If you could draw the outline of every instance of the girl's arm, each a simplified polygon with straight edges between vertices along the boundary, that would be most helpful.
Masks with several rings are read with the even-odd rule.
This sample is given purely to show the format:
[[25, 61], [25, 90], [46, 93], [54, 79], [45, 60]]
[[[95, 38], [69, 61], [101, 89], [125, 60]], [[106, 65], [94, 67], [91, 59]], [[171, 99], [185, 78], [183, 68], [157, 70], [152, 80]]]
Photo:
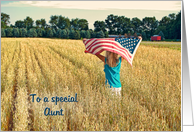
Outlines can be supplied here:
[[96, 55], [96, 56], [105, 63], [105, 57], [99, 54]]

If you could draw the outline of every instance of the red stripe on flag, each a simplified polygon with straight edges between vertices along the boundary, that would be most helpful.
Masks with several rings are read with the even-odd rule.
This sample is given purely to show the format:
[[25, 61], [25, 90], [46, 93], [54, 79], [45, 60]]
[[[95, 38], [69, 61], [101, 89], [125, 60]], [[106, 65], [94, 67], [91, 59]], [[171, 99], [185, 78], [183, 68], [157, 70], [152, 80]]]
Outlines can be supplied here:
[[91, 47], [97, 40], [94, 40], [89, 46], [88, 42], [86, 46], [85, 45], [86, 49], [87, 49]]
[[[89, 41], [84, 43], [86, 48], [88, 48], [94, 43], [97, 41], [106, 40], [107, 40], [115, 41], [115, 38], [110, 38], [104, 39], [106, 38], [99, 39], [93, 38], [95, 39], [90, 39]], [[94, 40], [95, 40], [94, 42], [92, 42], [89, 46], [88, 43]]]
[[[113, 42], [103, 41], [101, 41], [94, 44], [90, 44], [92, 45], [88, 48], [87, 49], [89, 52], [93, 46], [103, 43], [107, 43], [112, 45], [114, 46], [102, 45], [97, 46], [90, 52], [95, 52], [93, 51], [99, 47], [107, 46], [108, 47], [113, 47], [111, 48], [115, 47], [119, 48], [114, 50], [122, 49], [120, 50], [127, 52], [128, 53], [130, 52], [128, 50], [117, 45], [117, 43]], [[131, 55], [129, 54], [129, 58], [131, 58]]]
[[95, 38], [93, 39], [89, 39], [89, 40], [84, 42], [85, 46], [87, 46], [87, 44], [91, 41], [95, 40]]
[[118, 51], [124, 54], [125, 56], [130, 58], [131, 60], [131, 57], [127, 50], [125, 49], [121, 49], [123, 48], [116, 49], [112, 46], [108, 45], [100, 45], [96, 47], [92, 50], [87, 50], [93, 53], [97, 50], [99, 49], [97, 48], [112, 48], [111, 52], [112, 50], [112, 52], [117, 51]]

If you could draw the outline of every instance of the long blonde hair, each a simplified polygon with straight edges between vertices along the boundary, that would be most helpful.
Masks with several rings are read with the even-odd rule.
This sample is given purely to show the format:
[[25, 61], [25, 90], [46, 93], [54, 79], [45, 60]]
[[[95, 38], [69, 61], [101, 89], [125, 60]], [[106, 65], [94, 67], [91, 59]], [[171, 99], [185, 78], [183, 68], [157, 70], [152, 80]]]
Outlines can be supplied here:
[[116, 63], [119, 61], [118, 56], [118, 54], [108, 51], [106, 51], [106, 56], [107, 60], [106, 63], [111, 67], [115, 67], [118, 65]]

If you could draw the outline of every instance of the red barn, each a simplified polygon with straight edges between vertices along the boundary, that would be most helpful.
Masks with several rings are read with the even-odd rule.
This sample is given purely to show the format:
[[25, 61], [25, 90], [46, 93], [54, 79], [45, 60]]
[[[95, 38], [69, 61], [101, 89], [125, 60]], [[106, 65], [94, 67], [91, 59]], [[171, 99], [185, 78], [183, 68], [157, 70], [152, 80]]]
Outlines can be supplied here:
[[157, 35], [153, 35], [155, 36], [151, 36], [151, 41], [155, 41], [153, 40], [157, 41], [161, 41], [161, 36]]

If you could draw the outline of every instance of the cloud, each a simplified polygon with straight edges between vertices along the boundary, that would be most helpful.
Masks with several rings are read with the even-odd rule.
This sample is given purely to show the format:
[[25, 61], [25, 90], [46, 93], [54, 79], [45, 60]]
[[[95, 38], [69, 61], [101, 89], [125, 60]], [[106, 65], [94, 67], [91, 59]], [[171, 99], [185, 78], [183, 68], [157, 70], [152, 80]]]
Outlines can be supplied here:
[[78, 9], [95, 10], [99, 10], [118, 9], [133, 9], [152, 10], [181, 10], [181, 1], [17, 1], [9, 3], [0, 5], [3, 7], [26, 7], [30, 6], [39, 7], [55, 8], [72, 9]]

